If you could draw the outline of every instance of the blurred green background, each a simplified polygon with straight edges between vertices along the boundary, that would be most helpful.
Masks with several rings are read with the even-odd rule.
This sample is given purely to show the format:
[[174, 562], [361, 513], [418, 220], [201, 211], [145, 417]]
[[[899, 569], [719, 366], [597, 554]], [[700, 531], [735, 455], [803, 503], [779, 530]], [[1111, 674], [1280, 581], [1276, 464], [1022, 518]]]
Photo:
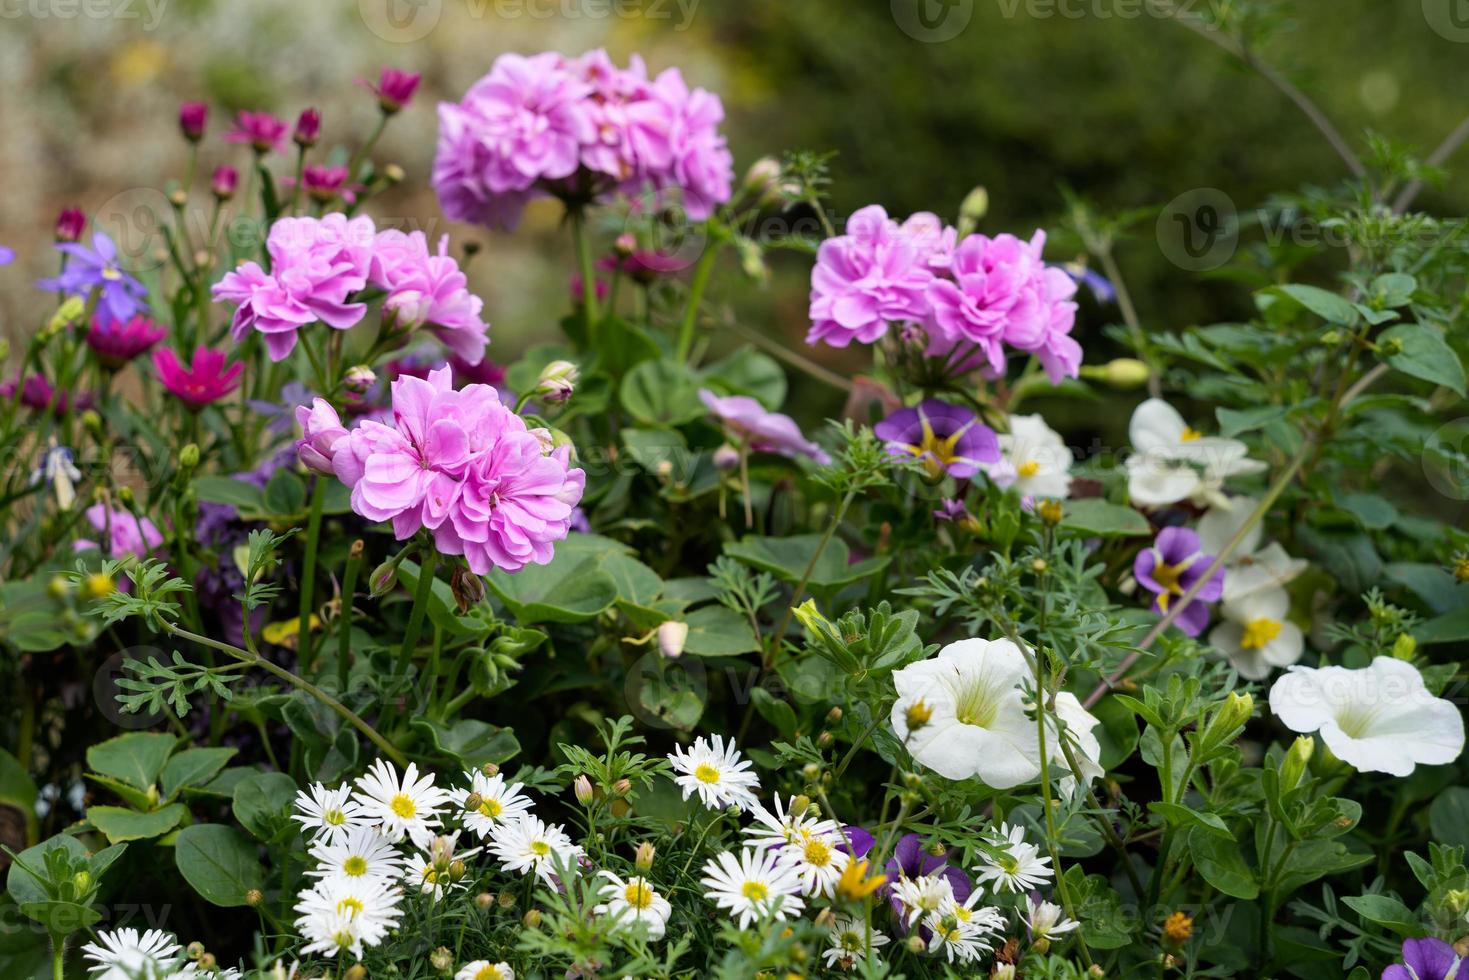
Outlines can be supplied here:
[[[317, 106], [326, 120], [322, 151], [351, 152], [370, 131], [376, 112], [372, 97], [355, 83], [387, 65], [424, 72], [425, 86], [411, 108], [392, 123], [376, 158], [403, 166], [409, 179], [368, 208], [382, 222], [480, 240], [487, 248], [472, 270], [472, 286], [485, 298], [497, 360], [549, 338], [566, 307], [567, 248], [556, 205], [542, 203], [514, 235], [448, 225], [427, 186], [436, 132], [434, 101], [457, 98], [504, 51], [609, 49], [617, 60], [641, 51], [653, 71], [680, 65], [691, 82], [721, 93], [729, 112], [727, 129], [740, 171], [760, 156], [795, 148], [834, 150], [832, 204], [838, 217], [876, 201], [897, 215], [931, 209], [949, 218], [975, 184], [987, 186], [992, 206], [982, 230], [1028, 233], [1057, 221], [1066, 184], [1107, 209], [1157, 207], [1195, 188], [1217, 188], [1245, 212], [1275, 192], [1336, 183], [1346, 175], [1342, 162], [1281, 93], [1213, 45], [1133, 0], [315, 0], [25, 0], [0, 7], [0, 241], [21, 253], [16, 265], [0, 270], [0, 330], [13, 340], [31, 330], [55, 301], [28, 286], [54, 269], [50, 222], [67, 203], [137, 225], [166, 180], [183, 176], [187, 154], [173, 122], [179, 101], [204, 98], [216, 107], [200, 163], [246, 163], [246, 151], [218, 140], [233, 109], [261, 107], [291, 119], [302, 107]], [[1306, 0], [1278, 6], [1279, 27], [1261, 54], [1312, 95], [1362, 153], [1368, 130], [1428, 150], [1469, 112], [1469, 33], [1447, 29], [1432, 0]], [[1118, 255], [1147, 326], [1172, 329], [1244, 313], [1246, 291], [1179, 268], [1166, 259], [1149, 224]], [[739, 316], [798, 349], [806, 327], [806, 258], [785, 255], [762, 296], [739, 298]], [[1439, 213], [1463, 213], [1468, 191], [1454, 174], [1419, 203]], [[732, 257], [710, 294], [718, 301], [748, 289]], [[1117, 314], [1087, 303], [1079, 330], [1084, 343]], [[864, 355], [821, 349], [810, 355], [842, 372], [858, 369]], [[137, 226], [130, 248], [145, 258], [161, 242]], [[835, 391], [802, 397], [829, 408]]]

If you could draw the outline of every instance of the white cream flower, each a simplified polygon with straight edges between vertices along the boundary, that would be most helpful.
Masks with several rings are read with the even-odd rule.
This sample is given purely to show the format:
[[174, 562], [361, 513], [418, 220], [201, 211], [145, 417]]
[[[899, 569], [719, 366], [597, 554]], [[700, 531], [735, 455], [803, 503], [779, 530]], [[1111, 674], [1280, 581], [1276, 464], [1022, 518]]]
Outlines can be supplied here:
[[293, 820], [301, 824], [303, 829], [311, 832], [313, 841], [325, 841], [329, 843], [338, 843], [345, 840], [351, 830], [368, 824], [361, 805], [350, 799], [352, 787], [344, 785], [329, 789], [319, 782], [310, 786], [310, 793], [301, 790], [296, 796]]
[[1069, 496], [1071, 481], [1069, 471], [1074, 462], [1074, 455], [1060, 435], [1049, 427], [1040, 415], [1012, 416], [1008, 419], [1009, 431], [998, 436], [1002, 460], [984, 467], [991, 480], [1001, 488], [1013, 488], [1025, 499], [1047, 498], [1063, 499]]
[[702, 883], [706, 889], [706, 898], [736, 916], [740, 929], [747, 929], [752, 921], [767, 917], [782, 920], [799, 915], [805, 906], [800, 894], [802, 887], [801, 877], [795, 868], [770, 849], [745, 847], [738, 856], [726, 850], [705, 863]]
[[298, 896], [296, 928], [308, 942], [302, 952], [319, 952], [329, 958], [346, 951], [360, 959], [364, 946], [377, 946], [397, 924], [402, 914], [398, 906], [402, 891], [379, 878], [363, 878], [354, 879], [332, 878], [320, 881]]
[[515, 974], [512, 968], [505, 962], [491, 963], [486, 960], [478, 960], [465, 964], [455, 975], [454, 980], [514, 980]]
[[669, 759], [678, 775], [673, 780], [681, 788], [684, 800], [696, 792], [706, 807], [718, 809], [734, 805], [747, 811], [757, 804], [754, 793], [759, 787], [758, 777], [751, 769], [752, 764], [741, 757], [732, 740], [726, 741], [723, 736], [715, 735], [709, 740], [700, 735], [691, 747], [676, 746]]
[[943, 873], [910, 877], [901, 875], [893, 885], [893, 893], [901, 907], [901, 918], [905, 926], [911, 929], [918, 922], [934, 913], [954, 896], [952, 884]]
[[595, 914], [610, 916], [618, 925], [641, 924], [647, 926], [649, 940], [662, 940], [672, 909], [671, 904], [643, 877], [634, 875], [625, 880], [611, 871], [601, 870], [597, 875], [608, 880], [598, 891], [604, 902], [592, 908]]
[[840, 877], [852, 858], [842, 847], [842, 841], [838, 833], [832, 832], [807, 836], [803, 839], [786, 845], [779, 852], [797, 871], [801, 878], [804, 894], [831, 896]]
[[1338, 666], [1319, 668], [1293, 666], [1273, 684], [1269, 696], [1271, 710], [1289, 729], [1301, 733], [1318, 732], [1331, 752], [1360, 771], [1385, 772], [1395, 776], [1408, 776], [1417, 765], [1443, 765], [1455, 761], [1463, 750], [1465, 739], [1463, 718], [1457, 705], [1429, 693], [1418, 670], [1407, 662], [1378, 655], [1368, 667], [1354, 670]]
[[391, 763], [378, 759], [356, 783], [357, 791], [353, 798], [362, 806], [364, 817], [370, 822], [378, 825], [383, 836], [395, 844], [407, 836], [418, 846], [426, 846], [441, 823], [439, 812], [450, 799], [443, 789], [435, 787], [432, 772], [419, 777], [417, 766], [410, 762], [401, 779]]
[[932, 658], [906, 666], [892, 674], [898, 696], [891, 713], [891, 726], [916, 761], [949, 779], [977, 778], [992, 788], [1007, 789], [1039, 777], [1037, 727], [1025, 714], [1025, 699], [1019, 684], [1030, 674], [1024, 653], [1006, 638], [992, 641], [976, 638], [951, 643]]
[[[1284, 586], [1303, 572], [1309, 564], [1305, 560], [1291, 558], [1278, 543], [1273, 542], [1261, 548], [1263, 525], [1257, 522], [1249, 529], [1227, 561], [1222, 600], [1226, 603], [1257, 591]], [[1245, 496], [1230, 496], [1224, 504], [1211, 507], [1198, 521], [1197, 528], [1201, 549], [1205, 554], [1218, 555], [1229, 541], [1233, 539], [1258, 506], [1258, 500]]]
[[[1064, 733], [1059, 730], [1053, 718], [1047, 717], [1047, 750], [1051, 765], [1060, 767], [1065, 774], [1060, 780], [1059, 788], [1063, 797], [1070, 799], [1078, 789], [1078, 775], [1083, 790], [1106, 773], [1100, 763], [1101, 745], [1093, 731], [1101, 721], [1090, 713], [1072, 693], [1059, 691], [1054, 702], [1055, 714], [1065, 726]], [[1081, 773], [1072, 773], [1061, 741], [1064, 736]]]
[[928, 950], [932, 955], [942, 951], [948, 962], [972, 963], [992, 948], [984, 941], [985, 937], [1004, 928], [1005, 921], [998, 909], [991, 907], [974, 908], [984, 893], [979, 889], [974, 889], [965, 902], [960, 903], [951, 894], [923, 923], [930, 931]]
[[490, 836], [489, 850], [500, 862], [506, 872], [523, 874], [534, 873], [548, 885], [554, 886], [558, 880], [558, 865], [575, 873], [583, 852], [581, 847], [574, 844], [561, 826], [546, 823], [534, 815], [526, 814], [514, 821], [496, 826]]
[[90, 980], [133, 980], [138, 977], [160, 977], [179, 969], [181, 958], [180, 953], [181, 947], [174, 936], [161, 930], [151, 929], [141, 933], [131, 928], [123, 928], [112, 931], [102, 931], [97, 934], [98, 942], [84, 945], [82, 949], [85, 958], [96, 964], [88, 968], [94, 973]]
[[[486, 776], [481, 770], [465, 773], [470, 782], [469, 787], [451, 791], [450, 799], [462, 812], [461, 818], [463, 826], [483, 839], [498, 825], [513, 821], [530, 812], [532, 803], [524, 793], [522, 783], [507, 784], [502, 775]], [[471, 795], [479, 797], [479, 806], [473, 810], [466, 810], [466, 802]]]
[[1304, 637], [1300, 628], [1288, 619], [1290, 600], [1288, 593], [1279, 587], [1251, 592], [1232, 601], [1224, 601], [1219, 608], [1222, 619], [1209, 634], [1209, 643], [1221, 651], [1242, 677], [1251, 680], [1260, 680], [1268, 676], [1274, 668], [1287, 667], [1299, 661], [1304, 649]]
[[414, 855], [407, 861], [403, 876], [406, 888], [417, 890], [436, 902], [451, 890], [460, 890], [467, 887], [467, 873], [463, 862], [479, 854], [481, 849], [456, 850], [459, 831], [452, 834], [435, 838], [426, 851]]
[[1176, 410], [1161, 399], [1150, 398], [1137, 407], [1130, 422], [1129, 436], [1133, 452], [1126, 464], [1129, 475], [1129, 497], [1134, 504], [1158, 508], [1189, 499], [1199, 505], [1227, 503], [1221, 488], [1229, 477], [1259, 472], [1266, 467], [1263, 462], [1247, 458], [1248, 447], [1238, 440], [1205, 436], [1188, 426]]
[[977, 882], [983, 886], [992, 882], [994, 890], [1020, 892], [1038, 887], [1051, 878], [1054, 870], [1049, 867], [1050, 857], [1040, 855], [1039, 848], [1025, 841], [1023, 827], [1001, 824], [987, 836], [990, 843], [1003, 852], [999, 856], [985, 853], [975, 870]]
[[831, 945], [822, 953], [828, 968], [848, 969], [869, 956], [877, 957], [877, 950], [890, 942], [889, 937], [873, 928], [869, 934], [867, 923], [853, 916], [845, 915], [836, 917], [830, 929]]
[[1079, 922], [1066, 918], [1061, 906], [1042, 900], [1038, 896], [1032, 895], [1028, 897], [1028, 911], [1025, 918], [1032, 942], [1044, 939], [1049, 940], [1078, 928]]
[[780, 797], [776, 795], [774, 813], [757, 804], [751, 810], [752, 823], [743, 829], [743, 834], [751, 845], [776, 845], [801, 843], [815, 836], [825, 836], [840, 832], [840, 826], [835, 820], [814, 818], [809, 807], [796, 812], [783, 803]]
[[403, 858], [392, 844], [373, 827], [356, 827], [339, 842], [319, 841], [310, 848], [308, 855], [317, 862], [317, 867], [306, 872], [310, 876], [324, 878], [360, 879], [365, 878], [394, 879], [401, 874]]

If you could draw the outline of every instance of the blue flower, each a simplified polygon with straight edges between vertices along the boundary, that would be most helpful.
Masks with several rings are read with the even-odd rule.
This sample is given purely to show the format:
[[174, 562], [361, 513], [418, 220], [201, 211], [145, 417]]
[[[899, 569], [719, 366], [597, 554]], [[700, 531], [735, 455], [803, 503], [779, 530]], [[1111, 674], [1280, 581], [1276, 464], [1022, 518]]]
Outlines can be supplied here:
[[13, 262], [16, 256], [13, 250], [4, 246], [0, 246], [0, 266], [8, 265]]
[[79, 243], [57, 243], [56, 248], [73, 259], [56, 278], [42, 280], [36, 285], [43, 290], [85, 297], [94, 289], [99, 290], [98, 310], [113, 320], [126, 322], [142, 310], [148, 291], [143, 284], [121, 268], [115, 244], [105, 233], [98, 231], [93, 234], [93, 247], [89, 249]]

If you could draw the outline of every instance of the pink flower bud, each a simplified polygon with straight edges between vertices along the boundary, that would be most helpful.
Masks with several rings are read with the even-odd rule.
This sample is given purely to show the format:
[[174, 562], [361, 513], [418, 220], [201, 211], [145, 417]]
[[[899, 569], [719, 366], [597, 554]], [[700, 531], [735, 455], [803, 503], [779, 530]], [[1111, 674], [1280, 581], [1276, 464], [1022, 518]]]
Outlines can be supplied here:
[[206, 103], [189, 102], [181, 105], [179, 111], [179, 124], [182, 134], [187, 141], [194, 143], [200, 142], [204, 134], [207, 122], [209, 109]]
[[314, 146], [319, 139], [321, 124], [320, 112], [313, 108], [307, 108], [299, 115], [293, 136], [294, 143], [304, 148]]

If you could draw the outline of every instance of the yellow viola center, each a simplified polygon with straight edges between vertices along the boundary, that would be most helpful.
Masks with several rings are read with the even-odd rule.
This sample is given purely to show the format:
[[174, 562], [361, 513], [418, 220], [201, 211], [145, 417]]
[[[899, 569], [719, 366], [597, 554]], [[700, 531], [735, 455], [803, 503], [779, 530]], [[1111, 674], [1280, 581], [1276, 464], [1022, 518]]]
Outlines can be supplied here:
[[101, 269], [101, 274], [104, 279], [110, 281], [119, 281], [122, 277], [121, 271], [109, 265]]
[[741, 893], [745, 898], [753, 902], [764, 902], [769, 896], [769, 891], [767, 886], [761, 882], [749, 881], [742, 886]]
[[826, 842], [818, 838], [813, 838], [806, 842], [803, 850], [804, 858], [808, 863], [818, 867], [825, 867], [831, 861], [831, 849]]
[[1188, 442], [1197, 440], [1202, 438], [1202, 433], [1186, 425], [1180, 436], [1180, 442]]
[[1182, 595], [1184, 591], [1180, 583], [1181, 577], [1188, 567], [1187, 563], [1181, 563], [1172, 565], [1160, 562], [1152, 570], [1151, 576], [1156, 583], [1164, 589], [1165, 594]]
[[340, 810], [333, 809], [326, 812], [323, 818], [325, 823], [332, 826], [342, 826], [346, 821], [345, 814]]
[[411, 819], [416, 815], [417, 809], [413, 800], [405, 794], [400, 793], [394, 796], [390, 802], [390, 808], [394, 814], [403, 819]]
[[474, 975], [473, 980], [504, 980], [504, 974], [495, 965], [488, 965], [478, 970]]
[[338, 913], [347, 915], [350, 918], [354, 918], [364, 910], [364, 904], [358, 899], [354, 897], [347, 897], [338, 902], [336, 908]]
[[367, 861], [362, 857], [358, 855], [354, 855], [347, 858], [342, 867], [344, 874], [351, 877], [355, 877], [364, 875], [368, 869]]
[[492, 819], [497, 818], [503, 813], [504, 808], [500, 801], [491, 799], [492, 800], [485, 800], [478, 809], [478, 814]]
[[529, 846], [530, 851], [539, 857], [545, 857], [551, 853], [551, 848], [549, 844], [542, 840], [535, 840]]
[[715, 767], [707, 763], [701, 763], [696, 768], [694, 774], [696, 779], [707, 784], [717, 784], [720, 780], [720, 773]]
[[624, 891], [624, 899], [629, 906], [639, 909], [647, 909], [652, 903], [652, 890], [640, 879], [635, 878], [628, 883]]
[[1245, 625], [1240, 645], [1245, 649], [1258, 649], [1262, 648], [1278, 636], [1282, 628], [1282, 622], [1267, 618], [1253, 619]]
[[924, 419], [922, 442], [917, 446], [910, 446], [910, 451], [919, 456], [929, 455], [945, 466], [952, 464], [958, 459], [955, 453], [955, 447], [965, 430], [962, 428], [946, 437], [940, 437], [935, 434], [929, 422]]
[[1035, 476], [1040, 471], [1040, 464], [1032, 459], [1021, 464], [1017, 468], [1017, 475], [1022, 478], [1027, 478]]

